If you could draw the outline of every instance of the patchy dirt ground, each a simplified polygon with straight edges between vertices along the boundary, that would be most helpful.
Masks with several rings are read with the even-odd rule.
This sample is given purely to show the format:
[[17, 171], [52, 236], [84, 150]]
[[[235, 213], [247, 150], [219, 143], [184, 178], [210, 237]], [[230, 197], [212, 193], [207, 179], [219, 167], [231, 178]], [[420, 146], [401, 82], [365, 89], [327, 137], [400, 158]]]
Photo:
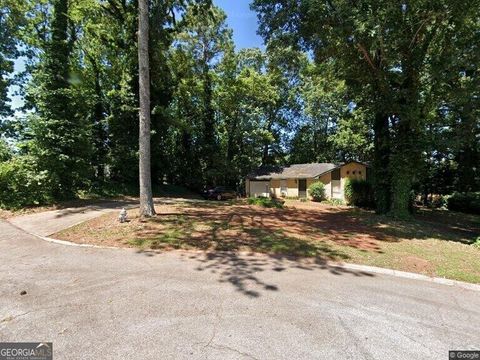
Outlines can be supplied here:
[[118, 223], [117, 214], [108, 214], [58, 233], [54, 237], [75, 242], [118, 247], [136, 247], [144, 251], [161, 251], [173, 249], [190, 249], [214, 251], [249, 251], [300, 257], [314, 257], [326, 260], [362, 263], [475, 282], [480, 282], [480, 249], [470, 244], [480, 235], [480, 226], [477, 218], [462, 219], [451, 217], [451, 213], [433, 213], [423, 212], [412, 222], [396, 221], [362, 210], [309, 203], [291, 202], [283, 209], [270, 209], [240, 204], [205, 202], [206, 203], [167, 205], [156, 206], [157, 216], [146, 221], [140, 220], [136, 210], [129, 211], [130, 222], [122, 224]]
[[[63, 239], [80, 242], [102, 243], [109, 246], [139, 245], [141, 241], [152, 247], [193, 247], [202, 249], [233, 250], [261, 245], [258, 241], [263, 237], [273, 237], [280, 241], [316, 242], [329, 240], [341, 245], [346, 245], [366, 250], [375, 251], [379, 249], [377, 241], [395, 241], [395, 239], [361, 222], [359, 217], [344, 208], [325, 207], [308, 209], [304, 208], [289, 207], [284, 209], [270, 209], [244, 205], [229, 206], [217, 203], [207, 203], [195, 205], [156, 205], [157, 217], [144, 222], [138, 218], [138, 213], [135, 209], [129, 212], [130, 221], [121, 225], [117, 219], [117, 214], [106, 215], [59, 234]], [[177, 244], [167, 239], [178, 240]]]

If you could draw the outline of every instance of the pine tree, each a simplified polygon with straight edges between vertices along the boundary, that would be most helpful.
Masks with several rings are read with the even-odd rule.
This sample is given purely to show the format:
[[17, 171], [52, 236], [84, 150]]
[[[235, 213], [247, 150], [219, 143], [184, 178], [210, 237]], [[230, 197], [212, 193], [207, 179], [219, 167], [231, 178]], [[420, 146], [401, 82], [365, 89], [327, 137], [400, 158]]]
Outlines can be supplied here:
[[153, 200], [151, 178], [151, 156], [150, 133], [150, 97], [149, 52], [149, 23], [148, 0], [139, 0], [139, 20], [138, 43], [139, 71], [140, 105], [139, 156], [139, 169], [140, 191], [140, 215], [143, 217], [150, 217], [155, 215]]

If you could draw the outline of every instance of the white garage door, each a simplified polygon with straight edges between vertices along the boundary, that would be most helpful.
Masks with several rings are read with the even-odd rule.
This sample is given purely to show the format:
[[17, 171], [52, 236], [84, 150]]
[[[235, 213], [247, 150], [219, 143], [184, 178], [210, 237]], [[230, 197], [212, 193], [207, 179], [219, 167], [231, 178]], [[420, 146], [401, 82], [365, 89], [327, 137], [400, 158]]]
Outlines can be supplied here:
[[270, 195], [270, 182], [268, 181], [250, 181], [250, 196], [255, 197], [269, 197]]

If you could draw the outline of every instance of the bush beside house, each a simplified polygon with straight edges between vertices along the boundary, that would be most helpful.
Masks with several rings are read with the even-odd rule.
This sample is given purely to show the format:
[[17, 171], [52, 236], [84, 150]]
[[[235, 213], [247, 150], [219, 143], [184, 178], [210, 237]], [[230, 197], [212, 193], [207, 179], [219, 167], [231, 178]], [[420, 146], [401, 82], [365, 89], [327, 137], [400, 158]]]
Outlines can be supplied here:
[[269, 208], [283, 208], [284, 202], [283, 200], [271, 198], [262, 197], [258, 197], [254, 198], [255, 197], [249, 197], [247, 201], [249, 205], [255, 205], [264, 207]]
[[476, 214], [480, 214], [480, 192], [474, 192], [462, 193], [456, 192], [447, 199], [447, 206], [449, 210], [462, 212], [467, 213]]
[[360, 179], [346, 179], [345, 183], [344, 188], [345, 199], [348, 205], [352, 205], [354, 206], [372, 208], [375, 206], [373, 189], [371, 183], [366, 180]]
[[326, 198], [325, 185], [321, 182], [319, 181], [314, 183], [309, 186], [309, 193], [313, 200], [314, 201], [320, 202], [326, 200]]

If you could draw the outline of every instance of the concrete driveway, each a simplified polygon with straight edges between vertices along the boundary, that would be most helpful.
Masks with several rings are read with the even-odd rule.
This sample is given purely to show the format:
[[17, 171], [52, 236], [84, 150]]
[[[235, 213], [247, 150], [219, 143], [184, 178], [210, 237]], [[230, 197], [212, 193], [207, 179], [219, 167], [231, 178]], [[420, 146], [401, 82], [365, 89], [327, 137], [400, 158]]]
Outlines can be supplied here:
[[[85, 206], [65, 208], [23, 215], [8, 219], [11, 223], [29, 233], [44, 237], [49, 236], [59, 231], [75, 225], [79, 223], [84, 222], [110, 212], [118, 212], [123, 208], [130, 209], [138, 207], [138, 200], [113, 200], [109, 201], [104, 201]], [[155, 204], [165, 204], [188, 203], [204, 202], [206, 200], [198, 199], [174, 198], [165, 197], [154, 199]]]
[[145, 253], [119, 249], [97, 249], [65, 246], [46, 242], [27, 234], [6, 222], [0, 222], [0, 341], [52, 341], [54, 345], [54, 359], [311, 359], [448, 359], [448, 349], [478, 349], [480, 345], [480, 292], [421, 281], [336, 269], [322, 263], [299, 262], [265, 256], [238, 256], [226, 253], [213, 254], [172, 252], [163, 254]]

